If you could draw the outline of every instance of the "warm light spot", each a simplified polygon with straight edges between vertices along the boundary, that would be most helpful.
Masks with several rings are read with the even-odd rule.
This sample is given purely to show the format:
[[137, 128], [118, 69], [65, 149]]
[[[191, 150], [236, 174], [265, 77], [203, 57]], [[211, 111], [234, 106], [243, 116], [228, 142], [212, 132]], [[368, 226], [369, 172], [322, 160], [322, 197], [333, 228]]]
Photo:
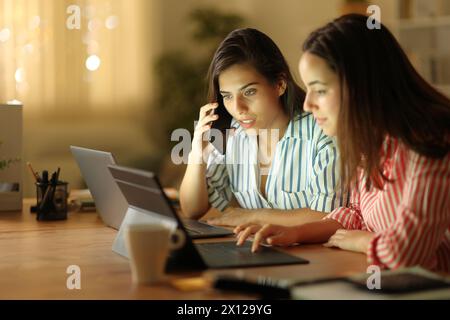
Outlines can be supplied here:
[[9, 29], [7, 28], [5, 28], [0, 31], [0, 42], [5, 42], [9, 40], [11, 33]]
[[26, 44], [23, 48], [24, 52], [28, 54], [32, 54], [34, 50], [34, 48], [32, 44]]
[[15, 78], [16, 82], [20, 83], [20, 82], [24, 81], [25, 77], [25, 73], [23, 68], [18, 68], [15, 73]]
[[99, 67], [101, 63], [101, 62], [100, 58], [96, 55], [90, 55], [86, 60], [86, 68], [91, 71], [96, 71]]
[[91, 5], [87, 5], [89, 6], [86, 6], [84, 10], [83, 9], [84, 17], [88, 19], [92, 19], [96, 14], [96, 10], [95, 6]]
[[92, 32], [102, 27], [102, 24], [100, 20], [98, 19], [90, 19], [88, 23], [88, 30]]
[[98, 53], [99, 49], [99, 45], [97, 41], [91, 40], [87, 45], [87, 52], [89, 55], [93, 55], [97, 53]]
[[110, 16], [106, 19], [105, 24], [106, 28], [111, 30], [116, 28], [118, 25], [119, 21], [117, 16]]
[[31, 18], [29, 24], [29, 28], [33, 30], [34, 29], [35, 29], [39, 28], [41, 21], [41, 20], [39, 16], [35, 16]]

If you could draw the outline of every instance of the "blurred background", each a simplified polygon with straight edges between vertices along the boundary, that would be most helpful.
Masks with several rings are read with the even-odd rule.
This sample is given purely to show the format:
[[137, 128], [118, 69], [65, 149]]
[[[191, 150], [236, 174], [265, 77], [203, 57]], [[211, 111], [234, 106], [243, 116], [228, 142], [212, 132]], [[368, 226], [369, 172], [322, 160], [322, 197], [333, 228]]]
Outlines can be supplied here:
[[[185, 128], [191, 131], [200, 106], [206, 103], [206, 71], [213, 52], [218, 44], [228, 32], [238, 27], [254, 27], [266, 33], [277, 43], [287, 59], [295, 76], [299, 80], [297, 68], [302, 42], [311, 31], [343, 13], [364, 12], [369, 4], [377, 4], [381, 9], [381, 21], [393, 31], [422, 75], [449, 96], [450, 89], [450, 0], [383, 0], [377, 1], [337, 0], [141, 0], [0, 0], [0, 104], [15, 99], [23, 102], [23, 167], [24, 197], [34, 196], [33, 180], [24, 164], [29, 160], [37, 171], [48, 170], [52, 172], [61, 166], [61, 178], [69, 182], [72, 189], [83, 188], [84, 183], [69, 150], [70, 144], [113, 152], [119, 164], [157, 171], [165, 186], [178, 187], [185, 167], [173, 164], [170, 159], [171, 146], [170, 135], [175, 128]], [[73, 19], [77, 9], [81, 15], [79, 21]]]

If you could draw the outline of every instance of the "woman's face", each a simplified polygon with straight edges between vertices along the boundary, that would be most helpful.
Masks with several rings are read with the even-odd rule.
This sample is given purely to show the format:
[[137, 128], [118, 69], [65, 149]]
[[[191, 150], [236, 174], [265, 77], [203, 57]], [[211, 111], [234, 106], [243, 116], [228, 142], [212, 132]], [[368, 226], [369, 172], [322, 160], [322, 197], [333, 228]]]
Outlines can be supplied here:
[[246, 131], [253, 130], [257, 134], [259, 129], [270, 129], [281, 128], [286, 125], [288, 118], [284, 111], [279, 97], [285, 92], [286, 85], [285, 81], [281, 80], [274, 85], [268, 82], [268, 80], [248, 64], [236, 64], [221, 72], [218, 78], [220, 94], [222, 95], [224, 104], [227, 110], [240, 124]]
[[326, 135], [333, 136], [337, 135], [338, 117], [340, 108], [341, 100], [340, 83], [337, 74], [330, 68], [325, 60], [316, 55], [307, 52], [302, 55], [299, 64], [299, 71], [302, 79], [307, 89], [307, 93], [304, 105], [304, 110], [312, 113], [317, 123], [322, 129]]

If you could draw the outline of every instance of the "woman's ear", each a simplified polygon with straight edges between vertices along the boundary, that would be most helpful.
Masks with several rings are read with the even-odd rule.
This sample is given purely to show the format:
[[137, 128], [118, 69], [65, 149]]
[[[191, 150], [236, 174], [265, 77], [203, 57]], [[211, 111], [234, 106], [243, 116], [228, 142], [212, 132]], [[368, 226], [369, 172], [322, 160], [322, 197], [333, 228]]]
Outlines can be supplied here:
[[285, 79], [283, 78], [281, 78], [278, 83], [278, 92], [279, 96], [282, 96], [285, 92], [287, 87], [287, 83]]

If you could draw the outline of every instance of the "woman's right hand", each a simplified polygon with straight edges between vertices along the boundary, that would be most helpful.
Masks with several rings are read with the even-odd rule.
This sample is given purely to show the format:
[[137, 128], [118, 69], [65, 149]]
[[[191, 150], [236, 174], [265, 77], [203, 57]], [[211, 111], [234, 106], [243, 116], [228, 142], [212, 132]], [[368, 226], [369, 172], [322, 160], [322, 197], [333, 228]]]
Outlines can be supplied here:
[[192, 143], [192, 147], [191, 154], [197, 159], [203, 159], [203, 149], [207, 146], [208, 142], [203, 140], [203, 134], [211, 129], [211, 125], [212, 121], [218, 120], [218, 115], [214, 114], [213, 110], [218, 107], [218, 103], [212, 103], [204, 105], [200, 108], [199, 117], [197, 124], [195, 128]]
[[234, 231], [238, 238], [237, 243], [238, 246], [242, 245], [246, 239], [253, 235], [252, 252], [256, 252], [262, 243], [266, 243], [270, 245], [283, 246], [288, 246], [293, 244], [298, 243], [299, 235], [299, 231], [297, 226], [291, 227], [267, 224], [262, 226], [257, 224], [250, 224], [241, 225], [235, 228]]

